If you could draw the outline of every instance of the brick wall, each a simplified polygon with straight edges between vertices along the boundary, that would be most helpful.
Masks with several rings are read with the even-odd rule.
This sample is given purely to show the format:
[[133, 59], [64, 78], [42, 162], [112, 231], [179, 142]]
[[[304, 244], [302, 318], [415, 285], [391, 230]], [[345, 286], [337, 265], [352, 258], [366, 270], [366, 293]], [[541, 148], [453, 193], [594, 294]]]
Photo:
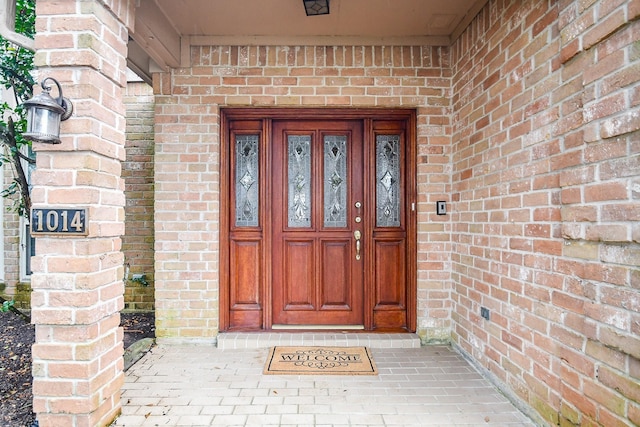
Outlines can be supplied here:
[[[639, 391], [640, 257], [638, 186], [640, 107], [638, 1], [519, 1], [491, 0], [451, 48], [425, 47], [195, 46], [191, 52], [192, 66], [156, 76], [155, 216], [157, 322], [159, 338], [212, 340], [218, 330], [219, 107], [224, 106], [331, 106], [416, 108], [418, 115], [418, 331], [426, 343], [449, 338], [508, 393], [532, 408], [534, 416], [554, 425], [630, 425], [640, 423]], [[435, 200], [452, 201], [450, 216], [438, 218], [432, 210]], [[481, 318], [481, 308], [488, 309], [489, 319]]]
[[37, 166], [33, 178], [32, 200], [34, 208], [82, 207], [87, 209], [87, 236], [41, 236], [36, 239], [36, 255], [32, 260], [33, 267], [31, 305], [36, 338], [33, 348], [33, 407], [40, 427], [76, 426], [74, 427], [108, 426], [120, 412], [120, 388], [124, 380], [122, 332], [119, 313], [123, 306], [123, 259], [121, 236], [124, 232], [124, 183], [121, 177], [121, 163], [125, 158], [125, 110], [122, 99], [125, 86], [126, 44], [135, 4], [127, 0], [91, 0], [77, 1], [38, 0], [36, 7], [35, 65], [39, 70], [39, 77], [49, 76], [57, 79], [74, 105], [74, 115], [61, 126], [61, 145], [33, 143], [37, 154]]
[[[20, 281], [20, 219], [18, 215], [10, 209], [16, 199], [13, 196], [2, 201], [2, 209], [3, 243], [4, 269], [2, 278], [4, 289], [0, 290], [0, 294], [9, 300], [15, 297], [17, 293], [17, 288]], [[5, 188], [13, 182], [14, 172], [10, 164], [6, 164], [2, 166], [3, 176], [3, 188]]]
[[[153, 211], [154, 173], [153, 157], [154, 149], [154, 99], [152, 87], [143, 82], [128, 82], [124, 99], [126, 110], [126, 158], [122, 166], [122, 176], [125, 181], [125, 195], [126, 199], [125, 214], [126, 229], [122, 241], [122, 247], [125, 258], [125, 272], [126, 276], [124, 301], [125, 310], [154, 310], [154, 255], [153, 251], [154, 241], [154, 215]], [[144, 275], [143, 280], [134, 280], [134, 275]]]
[[[640, 424], [640, 195], [638, 191], [640, 164], [640, 1], [513, 1], [497, 0], [490, 2], [452, 47], [453, 95], [453, 274], [453, 341], [511, 393], [528, 404], [549, 424], [625, 426]], [[480, 317], [481, 306], [490, 310], [490, 321]]]
[[219, 106], [269, 106], [306, 107], [317, 106], [390, 107], [416, 108], [418, 115], [418, 216], [421, 223], [418, 233], [418, 329], [426, 341], [447, 340], [450, 332], [450, 290], [449, 275], [450, 227], [446, 217], [435, 216], [435, 200], [448, 200], [450, 153], [450, 78], [448, 49], [422, 46], [396, 47], [227, 46], [195, 46], [191, 52], [192, 66], [155, 76], [154, 87], [156, 95], [155, 210], [156, 241], [156, 312], [157, 334], [159, 338], [212, 340], [218, 331], [219, 186]]
[[[154, 293], [153, 280], [154, 276], [153, 235], [153, 161], [154, 101], [152, 87], [142, 82], [132, 82], [127, 85], [124, 101], [127, 109], [126, 122], [126, 158], [122, 167], [122, 176], [125, 181], [125, 191], [126, 203], [125, 216], [126, 228], [122, 246], [125, 259], [127, 278], [124, 297], [124, 310], [145, 311], [154, 309]], [[16, 307], [30, 309], [30, 282], [21, 283], [20, 218], [13, 210], [9, 209], [14, 203], [15, 198], [4, 200], [5, 208], [3, 212], [4, 242], [4, 279], [0, 289], [0, 294], [7, 299], [15, 299]], [[12, 168], [7, 164], [3, 169], [5, 186], [12, 184], [14, 173]], [[134, 274], [144, 274], [144, 282], [132, 280]]]
[[[3, 270], [0, 274], [0, 295], [9, 300], [14, 299], [17, 308], [29, 309], [30, 288], [28, 282], [21, 282], [23, 273], [24, 263], [21, 252], [21, 244], [25, 243], [21, 239], [22, 221], [14, 208], [18, 205], [18, 198], [15, 194], [2, 199], [0, 206], [2, 218], [2, 250], [3, 260], [2, 266]], [[11, 163], [4, 163], [1, 168], [2, 174], [2, 190], [7, 189], [14, 183], [15, 169]], [[15, 105], [12, 91], [1, 88], [0, 93], [0, 101]], [[3, 154], [9, 155], [7, 147], [2, 146]]]

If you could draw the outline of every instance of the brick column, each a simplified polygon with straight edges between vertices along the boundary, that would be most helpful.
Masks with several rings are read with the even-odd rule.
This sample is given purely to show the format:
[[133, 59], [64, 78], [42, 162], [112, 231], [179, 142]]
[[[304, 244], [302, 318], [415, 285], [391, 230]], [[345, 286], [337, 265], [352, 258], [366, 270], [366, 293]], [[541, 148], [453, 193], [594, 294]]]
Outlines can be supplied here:
[[38, 237], [32, 265], [32, 318], [36, 328], [36, 342], [33, 347], [33, 401], [40, 427], [57, 426], [91, 427], [108, 425], [120, 412], [120, 389], [123, 382], [123, 347], [119, 312], [123, 305], [123, 255], [121, 251], [121, 236], [124, 232], [124, 185], [121, 176], [121, 162], [124, 158], [125, 127], [123, 93], [125, 83], [127, 30], [133, 17], [134, 2], [130, 0], [37, 0], [36, 63], [39, 81], [48, 76], [56, 78], [75, 107], [74, 115], [61, 126], [62, 145], [34, 144], [38, 166], [33, 178], [33, 208], [87, 208], [89, 235], [81, 237], [58, 235]]

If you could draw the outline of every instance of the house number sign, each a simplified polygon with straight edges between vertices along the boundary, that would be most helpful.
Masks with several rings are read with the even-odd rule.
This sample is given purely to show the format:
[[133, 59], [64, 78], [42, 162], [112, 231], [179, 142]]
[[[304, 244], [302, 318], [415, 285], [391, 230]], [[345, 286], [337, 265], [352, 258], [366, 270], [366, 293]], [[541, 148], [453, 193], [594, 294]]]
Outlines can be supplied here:
[[31, 212], [31, 235], [53, 234], [76, 235], [88, 235], [86, 209], [65, 209], [33, 208]]

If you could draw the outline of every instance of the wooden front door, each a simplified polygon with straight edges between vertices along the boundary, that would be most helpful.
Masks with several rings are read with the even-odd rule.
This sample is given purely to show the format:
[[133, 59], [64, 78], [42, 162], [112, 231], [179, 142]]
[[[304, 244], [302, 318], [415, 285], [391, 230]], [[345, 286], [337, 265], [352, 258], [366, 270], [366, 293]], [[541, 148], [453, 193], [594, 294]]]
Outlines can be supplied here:
[[379, 110], [364, 111], [231, 109], [223, 111], [223, 138], [226, 148], [222, 153], [221, 186], [223, 190], [221, 224], [221, 330], [267, 330], [281, 328], [307, 329], [320, 327], [393, 331], [415, 331], [415, 158], [414, 113], [405, 110], [386, 112]]
[[272, 313], [274, 325], [298, 325], [310, 327], [314, 325], [335, 325], [364, 326], [363, 307], [364, 303], [362, 243], [363, 229], [362, 216], [363, 192], [363, 133], [361, 121], [318, 121], [295, 120], [274, 122], [272, 135], [273, 195], [272, 201], [273, 223], [273, 250]]

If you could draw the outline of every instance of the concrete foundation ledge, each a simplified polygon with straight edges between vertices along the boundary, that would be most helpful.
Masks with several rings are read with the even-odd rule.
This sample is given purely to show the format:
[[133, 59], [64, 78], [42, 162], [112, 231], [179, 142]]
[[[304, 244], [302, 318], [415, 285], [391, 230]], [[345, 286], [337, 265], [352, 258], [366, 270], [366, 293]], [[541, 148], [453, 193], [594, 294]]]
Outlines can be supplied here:
[[216, 347], [217, 343], [217, 338], [209, 338], [205, 339], [197, 338], [178, 338], [156, 337], [155, 341], [157, 345], [170, 346], [199, 346]]
[[351, 346], [365, 346], [371, 348], [418, 348], [422, 346], [418, 334], [406, 333], [378, 333], [324, 332], [231, 332], [229, 333], [220, 333], [217, 338], [217, 346], [221, 349], [244, 349], [267, 348], [274, 346], [310, 346], [315, 345], [344, 347]]

